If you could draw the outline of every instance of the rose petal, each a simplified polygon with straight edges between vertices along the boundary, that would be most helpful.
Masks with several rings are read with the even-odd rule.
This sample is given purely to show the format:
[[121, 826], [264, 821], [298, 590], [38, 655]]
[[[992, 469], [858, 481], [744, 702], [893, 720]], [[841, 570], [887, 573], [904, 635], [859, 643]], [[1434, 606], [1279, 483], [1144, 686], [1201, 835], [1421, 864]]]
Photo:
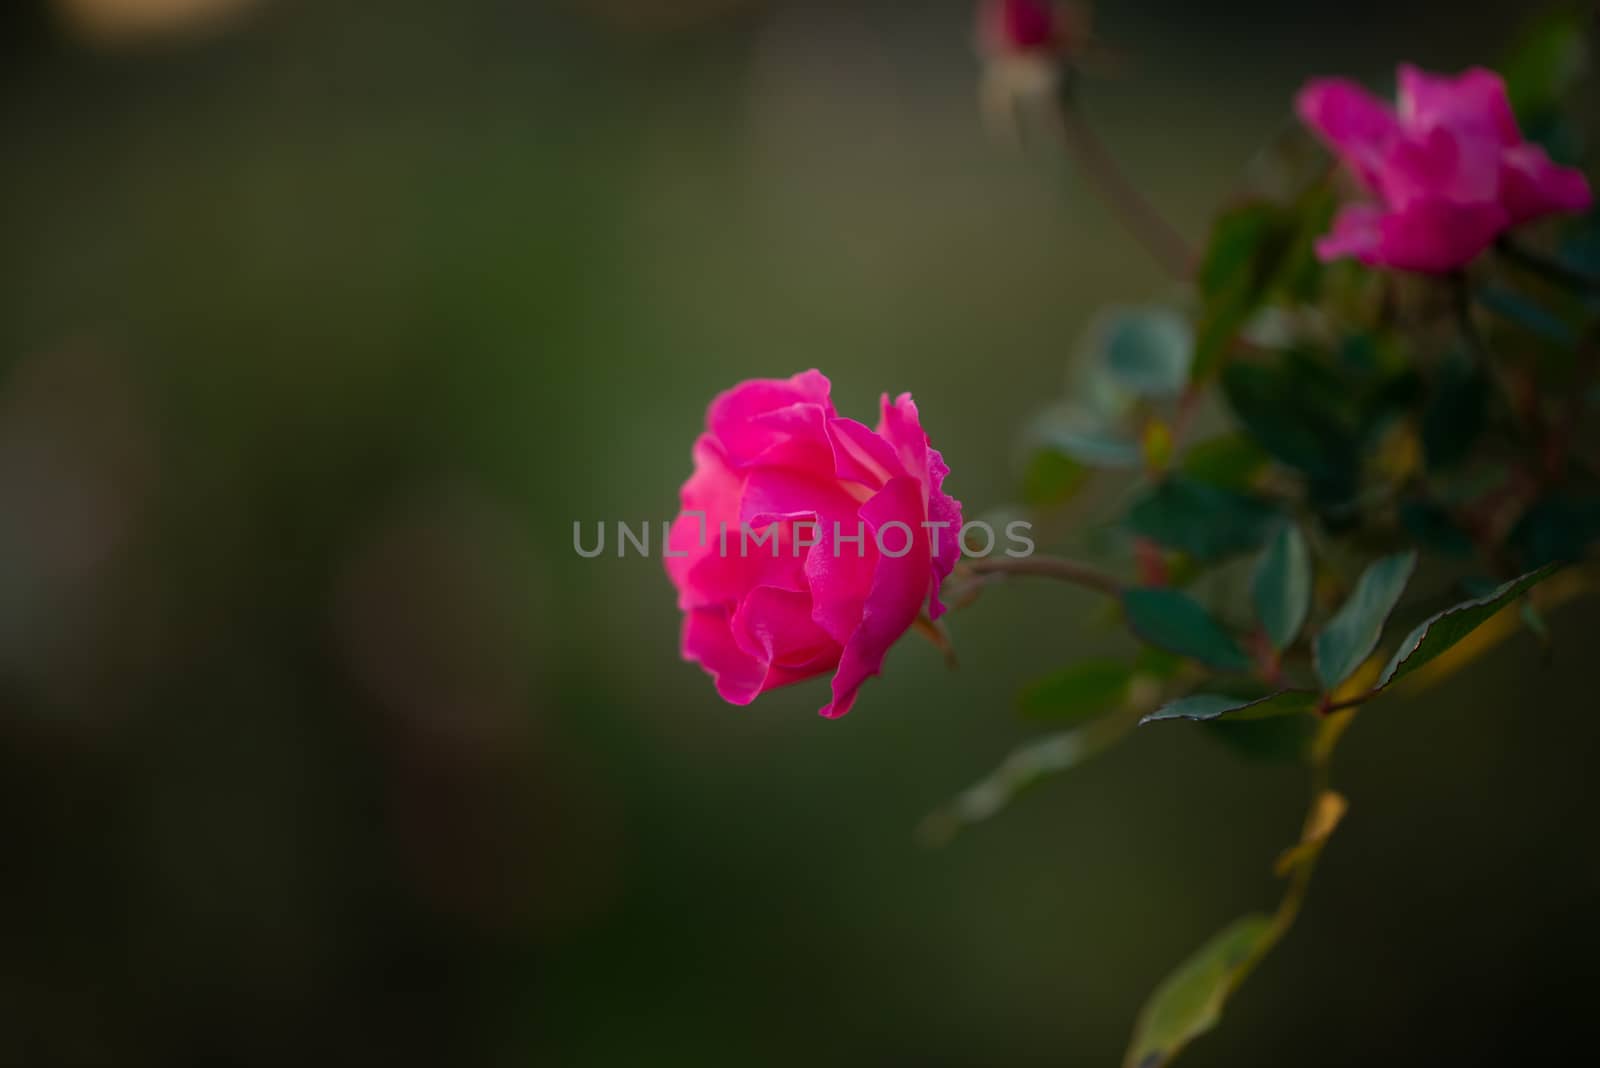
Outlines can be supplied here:
[[1296, 97], [1296, 109], [1301, 118], [1342, 158], [1369, 187], [1376, 188], [1383, 157], [1400, 132], [1399, 122], [1387, 104], [1356, 83], [1343, 79], [1315, 79], [1307, 84]]
[[684, 659], [698, 663], [713, 676], [718, 694], [725, 700], [736, 705], [747, 705], [760, 693], [767, 674], [767, 666], [741, 649], [734, 639], [727, 611], [719, 608], [692, 609], [685, 615], [682, 632], [681, 650]]
[[747, 381], [719, 395], [712, 401], [707, 418], [707, 430], [717, 439], [730, 465], [738, 469], [756, 462], [776, 447], [782, 446], [834, 414], [829, 395], [831, 386], [827, 378], [814, 369], [786, 379], [762, 379]]
[[1501, 148], [1499, 144], [1482, 136], [1437, 127], [1425, 132], [1408, 133], [1394, 143], [1385, 158], [1379, 180], [1379, 187], [1386, 203], [1392, 210], [1402, 210], [1417, 199], [1446, 199], [1463, 203], [1494, 201], [1498, 195]]
[[[756, 586], [745, 598], [734, 613], [730, 624], [734, 639], [742, 650], [762, 663], [783, 669], [806, 668], [814, 674], [832, 667], [840, 654], [840, 646], [814, 622], [811, 615], [812, 599], [809, 593], [784, 590], [768, 586]], [[763, 684], [763, 690], [778, 685], [769, 679]]]
[[926, 487], [917, 479], [897, 476], [860, 509], [862, 517], [873, 532], [897, 522], [907, 525], [906, 533], [898, 530], [884, 533], [885, 547], [898, 551], [902, 534], [909, 543], [903, 557], [881, 554], [859, 626], [846, 643], [832, 686], [832, 700], [819, 711], [824, 717], [835, 718], [848, 713], [864, 680], [879, 674], [887, 652], [917, 618], [926, 594], [931, 566], [927, 540], [915, 529]]
[[1525, 144], [1508, 150], [1503, 154], [1502, 199], [1513, 225], [1553, 213], [1585, 213], [1593, 207], [1593, 195], [1588, 179], [1582, 171], [1554, 163], [1539, 145]]
[[1381, 206], [1368, 203], [1354, 203], [1342, 206], [1333, 220], [1330, 232], [1317, 240], [1315, 250], [1319, 259], [1324, 262], [1345, 258], [1354, 258], [1372, 265], [1379, 241], [1379, 223], [1385, 213]]
[[1494, 72], [1480, 68], [1470, 69], [1457, 76], [1430, 74], [1408, 64], [1400, 66], [1398, 82], [1398, 114], [1403, 125], [1418, 130], [1447, 127], [1459, 133], [1478, 133], [1490, 138], [1502, 146], [1515, 146], [1523, 140], [1501, 76]]
[[1404, 211], [1386, 213], [1379, 222], [1379, 242], [1373, 254], [1376, 263], [1400, 269], [1428, 273], [1446, 273], [1463, 267], [1487, 248], [1507, 224], [1506, 211], [1497, 203], [1460, 204], [1442, 200], [1423, 200], [1412, 201]]

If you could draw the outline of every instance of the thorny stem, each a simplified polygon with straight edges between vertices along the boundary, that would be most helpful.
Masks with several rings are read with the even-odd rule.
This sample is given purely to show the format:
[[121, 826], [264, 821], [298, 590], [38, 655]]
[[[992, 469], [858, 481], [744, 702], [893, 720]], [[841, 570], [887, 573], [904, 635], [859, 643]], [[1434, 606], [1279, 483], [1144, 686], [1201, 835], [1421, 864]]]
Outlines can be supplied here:
[[1128, 178], [1077, 108], [1069, 83], [1051, 108], [1056, 130], [1074, 161], [1095, 187], [1098, 194], [1120, 221], [1145, 247], [1148, 252], [1177, 280], [1186, 281], [1191, 278], [1196, 260], [1185, 239], [1152, 205]]
[[1548, 280], [1571, 289], [1600, 294], [1600, 277], [1595, 277], [1556, 259], [1544, 255], [1526, 247], [1509, 237], [1501, 237], [1496, 244], [1496, 250], [1509, 261]]
[[992, 558], [971, 560], [966, 563], [973, 573], [981, 576], [996, 575], [1023, 575], [1050, 578], [1076, 585], [1112, 597], [1119, 597], [1125, 587], [1114, 577], [1080, 562], [1060, 557], [1042, 556], [1032, 556], [1024, 558]]

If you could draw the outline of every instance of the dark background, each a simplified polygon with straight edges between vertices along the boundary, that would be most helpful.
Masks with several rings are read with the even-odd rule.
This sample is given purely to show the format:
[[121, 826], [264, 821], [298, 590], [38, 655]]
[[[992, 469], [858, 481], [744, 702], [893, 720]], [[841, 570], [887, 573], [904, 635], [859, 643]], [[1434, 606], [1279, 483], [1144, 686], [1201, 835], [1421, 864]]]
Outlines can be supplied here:
[[[1062, 380], [1095, 309], [1170, 295], [1170, 287], [1058, 158], [997, 143], [979, 123], [967, 4], [610, 0], [582, 3], [262, 0], [228, 20], [127, 20], [160, 0], [7, 4], [0, 36], [0, 1063], [13, 1065], [360, 1064], [1114, 1064], [1145, 994], [1170, 967], [1233, 917], [1277, 900], [1269, 864], [1302, 819], [1304, 772], [1245, 764], [1195, 730], [1149, 731], [937, 851], [912, 838], [921, 817], [1037, 731], [1010, 711], [1017, 685], [1077, 657], [1129, 648], [1086, 594], [1018, 585], [997, 591], [952, 623], [964, 666], [950, 675], [925, 643], [905, 641], [845, 721], [820, 721], [821, 682], [731, 709], [678, 653], [673, 596], [656, 560], [575, 557], [572, 521], [668, 519], [708, 397], [740, 378], [823, 368], [845, 413], [868, 417], [878, 392], [912, 389], [971, 515], [1012, 496], [1015, 428]], [[1187, 1057], [1190, 1065], [1501, 1064], [1591, 1044], [1600, 944], [1592, 652], [1600, 610], [1582, 602], [1558, 614], [1550, 654], [1524, 633], [1417, 701], [1375, 704], [1342, 748], [1334, 778], [1354, 807], [1328, 851], [1301, 923]], [[1126, 56], [1085, 98], [1108, 142], [1195, 240], [1307, 75], [1341, 71], [1381, 84], [1400, 59], [1449, 70], [1497, 58], [1517, 24], [1510, 11], [1463, 4], [1203, 5], [1125, 1], [1101, 7], [1100, 29]]]

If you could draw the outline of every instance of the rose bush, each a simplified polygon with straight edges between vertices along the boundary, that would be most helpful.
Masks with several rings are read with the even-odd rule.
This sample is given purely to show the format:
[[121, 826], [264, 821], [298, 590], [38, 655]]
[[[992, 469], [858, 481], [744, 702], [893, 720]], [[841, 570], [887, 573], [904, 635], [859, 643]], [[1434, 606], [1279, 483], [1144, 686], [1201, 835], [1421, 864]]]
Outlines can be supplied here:
[[683, 612], [682, 653], [714, 677], [719, 695], [741, 706], [772, 689], [833, 671], [832, 696], [820, 714], [834, 718], [849, 712], [864, 681], [878, 673], [889, 649], [926, 609], [931, 620], [943, 613], [938, 591], [959, 557], [960, 504], [941, 490], [948, 470], [939, 452], [931, 448], [910, 395], [883, 396], [877, 428], [840, 416], [831, 404], [829, 379], [813, 369], [786, 380], [749, 380], [715, 397], [709, 408], [705, 430], [693, 447], [695, 470], [681, 490], [682, 512], [671, 527], [665, 564]]
[[1552, 213], [1582, 213], [1592, 206], [1591, 190], [1582, 171], [1553, 163], [1543, 148], [1523, 139], [1500, 74], [1476, 68], [1455, 77], [1434, 75], [1405, 64], [1399, 70], [1398, 109], [1393, 109], [1356, 83], [1338, 78], [1313, 80], [1298, 94], [1297, 111], [1377, 201], [1344, 205], [1316, 250], [1324, 261], [1351, 256], [1368, 265], [1431, 273], [1450, 272], [1473, 260], [1507, 229]]

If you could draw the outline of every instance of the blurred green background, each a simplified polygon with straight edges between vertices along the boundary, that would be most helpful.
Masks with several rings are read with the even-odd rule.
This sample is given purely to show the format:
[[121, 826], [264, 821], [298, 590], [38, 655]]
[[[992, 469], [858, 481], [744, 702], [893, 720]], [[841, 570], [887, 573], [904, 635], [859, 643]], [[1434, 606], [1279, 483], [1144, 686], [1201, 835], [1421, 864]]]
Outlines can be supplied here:
[[[1016, 686], [1074, 657], [1127, 649], [1084, 593], [1016, 584], [952, 622], [964, 666], [951, 675], [925, 643], [905, 641], [845, 721], [820, 721], [821, 682], [731, 709], [678, 653], [674, 598], [656, 560], [576, 557], [572, 521], [668, 519], [708, 397], [740, 378], [823, 368], [845, 413], [867, 417], [879, 392], [912, 389], [971, 515], [1012, 496], [1014, 428], [1060, 385], [1094, 310], [1170, 291], [1059, 158], [994, 142], [979, 123], [966, 3], [609, 0], [581, 3], [261, 0], [217, 21], [187, 19], [205, 0], [29, 0], [0, 15], [0, 843], [0, 1064], [1114, 1064], [1150, 986], [1227, 920], [1277, 900], [1270, 860], [1298, 833], [1304, 773], [1244, 764], [1196, 730], [1149, 731], [937, 851], [913, 841], [919, 819], [1034, 732], [1010, 711]], [[1559, 614], [1550, 655], [1524, 634], [1416, 703], [1381, 703], [1361, 720], [1335, 768], [1353, 811], [1329, 850], [1301, 923], [1184, 1062], [1201, 1065], [1503, 1064], [1545, 1041], [1585, 1049], [1600, 983], [1600, 801], [1588, 782], [1600, 749], [1588, 663], [1600, 609], [1580, 603]], [[1511, 12], [1410, 2], [1232, 6], [1124, 0], [1101, 6], [1099, 28], [1125, 57], [1086, 97], [1108, 141], [1193, 238], [1311, 73], [1384, 79], [1400, 59], [1451, 70], [1497, 57], [1516, 21]]]

